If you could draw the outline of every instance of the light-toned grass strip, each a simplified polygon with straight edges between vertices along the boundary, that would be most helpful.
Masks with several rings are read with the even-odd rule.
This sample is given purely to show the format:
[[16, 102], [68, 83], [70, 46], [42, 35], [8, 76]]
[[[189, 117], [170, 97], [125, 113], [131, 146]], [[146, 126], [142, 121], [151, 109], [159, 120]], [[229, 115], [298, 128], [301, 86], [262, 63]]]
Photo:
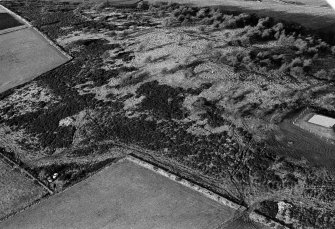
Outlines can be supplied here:
[[243, 211], [247, 209], [243, 206], [235, 203], [209, 190], [191, 182], [169, 172], [149, 163], [134, 157], [130, 155], [129, 154], [126, 158], [126, 159], [141, 166], [157, 173], [168, 178], [189, 188], [194, 190], [215, 201], [218, 202], [223, 205], [227, 206], [236, 210], [238, 210]]
[[255, 212], [251, 212], [249, 215], [249, 218], [254, 221], [267, 226], [276, 229], [289, 229], [288, 227], [284, 226], [283, 225], [268, 218]]
[[[229, 207], [235, 210], [242, 212], [247, 210], [247, 208], [232, 201], [207, 189], [187, 180], [180, 177], [161, 168], [131, 155], [127, 155], [125, 159], [134, 163], [150, 170], [185, 186], [196, 191], [209, 198], [221, 204]], [[270, 219], [264, 216], [253, 211], [249, 214], [249, 218], [255, 222], [262, 224], [271, 228], [278, 229], [290, 229], [280, 223]]]
[[25, 24], [23, 25], [14, 27], [6, 29], [4, 29], [0, 31], [0, 35], [6, 34], [9, 33], [20, 30], [27, 28], [29, 28], [29, 25], [25, 25]]

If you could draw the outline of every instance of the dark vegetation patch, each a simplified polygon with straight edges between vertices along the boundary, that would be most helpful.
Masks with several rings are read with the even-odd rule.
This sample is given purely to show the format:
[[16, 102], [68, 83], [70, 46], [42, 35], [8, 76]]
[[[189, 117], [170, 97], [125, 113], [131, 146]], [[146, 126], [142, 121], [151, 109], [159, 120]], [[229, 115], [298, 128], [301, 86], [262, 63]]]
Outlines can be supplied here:
[[0, 30], [6, 29], [19, 26], [23, 24], [17, 20], [11, 15], [8, 13], [0, 13]]
[[[84, 109], [92, 109], [102, 113], [91, 125], [92, 132], [88, 140], [95, 143], [110, 139], [133, 144], [157, 151], [162, 156], [169, 158], [215, 179], [228, 180], [233, 184], [229, 186], [229, 195], [239, 203], [247, 205], [245, 195], [249, 186], [270, 193], [298, 186], [297, 172], [302, 177], [310, 177], [307, 181], [308, 185], [327, 184], [330, 188], [315, 192], [306, 189], [302, 195], [317, 201], [333, 201], [334, 188], [326, 178], [318, 176], [312, 177], [313, 168], [302, 168], [286, 163], [270, 150], [264, 150], [265, 143], [255, 143], [248, 145], [252, 137], [243, 128], [239, 128], [221, 116], [222, 110], [218, 109], [215, 101], [202, 101], [206, 111], [202, 118], [208, 120], [209, 125], [216, 127], [226, 124], [234, 130], [205, 136], [196, 136], [186, 131], [193, 123], [184, 123], [180, 121], [188, 114], [181, 108], [186, 94], [200, 94], [203, 89], [211, 87], [211, 84], [203, 84], [200, 88], [190, 89], [174, 88], [167, 85], [161, 85], [156, 81], [144, 83], [138, 89], [135, 96], [145, 96], [139, 107], [140, 117], [128, 118], [123, 113], [123, 101], [133, 95], [127, 95], [120, 99], [111, 94], [107, 97], [112, 101], [105, 102], [96, 100], [93, 94], [79, 95], [74, 88], [76, 85], [92, 81], [92, 87], [105, 85], [110, 78], [118, 76], [118, 71], [137, 71], [136, 68], [122, 68], [108, 71], [100, 70], [103, 60], [102, 55], [109, 49], [120, 49], [120, 44], [109, 44], [103, 39], [89, 39], [73, 43], [68, 49], [80, 48], [78, 52], [73, 52], [74, 60], [36, 79], [37, 83], [50, 89], [60, 99], [61, 103], [53, 105], [46, 111], [41, 110], [3, 121], [12, 126], [25, 128], [39, 138], [43, 146], [54, 148], [71, 146], [74, 127], [58, 127], [60, 119], [76, 114]], [[322, 57], [335, 54], [331, 47], [314, 37], [303, 39], [298, 35], [304, 32], [301, 27], [282, 25], [270, 19], [244, 14], [235, 14], [227, 15], [220, 11], [207, 8], [199, 8], [174, 4], [161, 3], [146, 7], [139, 7], [137, 13], [150, 8], [150, 12], [160, 17], [171, 13], [170, 25], [174, 26], [199, 23], [209, 25], [214, 29], [223, 28], [241, 28], [248, 26], [240, 41], [233, 45], [247, 46], [251, 44], [272, 40], [293, 44], [283, 51], [290, 55], [280, 56], [283, 50], [272, 50], [256, 49], [246, 53], [236, 53], [236, 58], [229, 58], [225, 60], [235, 66], [247, 69], [246, 62], [251, 63], [266, 70], [281, 69], [296, 77], [300, 73], [314, 74], [307, 62], [317, 54]], [[77, 5], [51, 2], [28, 1], [28, 5], [20, 0], [3, 3], [33, 22], [40, 29], [54, 39], [78, 29], [88, 29], [93, 31], [99, 29], [116, 30], [116, 26], [108, 24], [105, 20], [87, 21], [73, 12]], [[59, 178], [65, 186], [86, 175], [95, 165], [80, 166], [76, 164], [46, 166], [44, 170], [44, 177], [56, 172], [60, 174]], [[319, 222], [331, 229], [331, 214], [312, 211], [306, 214], [312, 220], [301, 217], [302, 224], [309, 225], [317, 220], [313, 213], [328, 217]], [[83, 156], [91, 154], [99, 154], [100, 147], [96, 146], [99, 150], [91, 152], [91, 148], [73, 150], [73, 156]], [[272, 168], [275, 163], [280, 163], [288, 174], [281, 177]], [[265, 214], [273, 217], [275, 205], [269, 201], [263, 203], [262, 207], [272, 211]], [[133, 54], [121, 49], [118, 58], [131, 61]], [[125, 85], [141, 83], [145, 77], [134, 77], [125, 82]], [[194, 62], [186, 66], [178, 66], [172, 71], [177, 71], [195, 67], [200, 62]], [[255, 103], [243, 108], [243, 115], [249, 115]], [[152, 26], [149, 19], [140, 19], [139, 23]], [[14, 154], [9, 153], [12, 158], [25, 166]], [[293, 211], [303, 215], [307, 208]], [[237, 143], [235, 136], [242, 137], [241, 144]], [[64, 26], [74, 28], [66, 31], [59, 28]], [[41, 168], [35, 168], [35, 173], [40, 176]], [[5, 92], [0, 97], [4, 98], [11, 94]], [[237, 103], [244, 96], [235, 98]], [[100, 149], [105, 152], [105, 148]]]
[[[33, 168], [31, 170], [32, 173], [48, 186], [53, 189], [59, 191], [70, 186], [74, 184], [102, 168], [116, 160], [117, 159], [111, 158], [112, 159], [107, 159], [103, 161], [95, 163], [79, 164], [74, 163], [62, 164], [54, 164], [46, 166]], [[56, 182], [51, 183], [47, 181], [48, 177], [50, 179], [54, 173], [58, 174]]]
[[109, 151], [113, 146], [113, 144], [103, 144], [101, 145], [97, 144], [91, 144], [93, 145], [85, 146], [86, 147], [76, 149], [71, 151], [71, 155], [76, 156], [86, 156], [94, 154], [94, 155], [99, 154], [103, 154]]
[[142, 109], [152, 111], [153, 115], [166, 119], [181, 119], [185, 117], [185, 113], [182, 108], [182, 104], [184, 100], [185, 96], [183, 88], [174, 88], [170, 86], [166, 85], [159, 85], [158, 81], [153, 81], [146, 83], [142, 84], [136, 91], [136, 97], [145, 96], [139, 107]]
[[260, 208], [258, 210], [263, 214], [271, 217], [272, 218], [276, 218], [276, 216], [278, 212], [278, 206], [277, 202], [273, 201], [269, 201], [267, 200], [260, 203]]
[[147, 72], [136, 72], [132, 74], [123, 79], [121, 83], [120, 84], [115, 87], [117, 88], [124, 87], [128, 86], [135, 85], [149, 78], [150, 74]]

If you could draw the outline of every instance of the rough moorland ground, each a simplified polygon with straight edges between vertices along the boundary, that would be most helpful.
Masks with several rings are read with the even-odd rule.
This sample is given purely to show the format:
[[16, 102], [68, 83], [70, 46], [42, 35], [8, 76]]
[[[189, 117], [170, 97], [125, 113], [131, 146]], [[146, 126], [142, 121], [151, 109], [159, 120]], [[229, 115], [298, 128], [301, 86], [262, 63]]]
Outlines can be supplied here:
[[[102, 162], [106, 159], [121, 156], [111, 149], [116, 142], [128, 145], [135, 145], [147, 150], [147, 156], [178, 172], [187, 174], [208, 187], [239, 203], [293, 227], [306, 227], [329, 228], [334, 222], [334, 185], [333, 163], [327, 163], [335, 158], [327, 152], [335, 147], [326, 144], [318, 137], [293, 128], [290, 120], [302, 109], [310, 105], [316, 112], [334, 116], [334, 47], [298, 26], [246, 14], [229, 15], [217, 9], [189, 7], [172, 4], [158, 4], [149, 6], [141, 3], [138, 8], [109, 8], [103, 5], [95, 6], [35, 1], [4, 1], [5, 5], [29, 20], [75, 58], [72, 61], [42, 75], [31, 82], [1, 94], [1, 119], [0, 140], [2, 145], [14, 159], [19, 160], [43, 180], [55, 172], [59, 173], [56, 188], [68, 185], [84, 175], [86, 170], [92, 170], [89, 161]], [[306, 145], [299, 143], [307, 137], [317, 146], [305, 152]], [[320, 158], [312, 157], [316, 151], [325, 152]], [[278, 203], [285, 208], [278, 209]]]

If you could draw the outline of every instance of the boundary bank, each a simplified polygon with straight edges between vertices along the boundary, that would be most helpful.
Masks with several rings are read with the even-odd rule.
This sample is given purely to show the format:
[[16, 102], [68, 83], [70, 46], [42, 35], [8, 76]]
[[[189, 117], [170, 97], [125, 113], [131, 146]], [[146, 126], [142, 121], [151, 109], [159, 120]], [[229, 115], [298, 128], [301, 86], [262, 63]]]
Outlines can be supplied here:
[[[233, 202], [226, 198], [207, 189], [184, 178], [182, 178], [155, 165], [144, 160], [139, 157], [132, 154], [126, 155], [126, 159], [134, 163], [161, 175], [169, 179], [195, 191], [223, 205], [231, 208], [238, 211], [242, 212], [249, 211], [246, 207]], [[249, 214], [249, 218], [255, 222], [262, 224], [271, 228], [278, 229], [289, 229], [289, 228], [271, 219], [254, 211]]]

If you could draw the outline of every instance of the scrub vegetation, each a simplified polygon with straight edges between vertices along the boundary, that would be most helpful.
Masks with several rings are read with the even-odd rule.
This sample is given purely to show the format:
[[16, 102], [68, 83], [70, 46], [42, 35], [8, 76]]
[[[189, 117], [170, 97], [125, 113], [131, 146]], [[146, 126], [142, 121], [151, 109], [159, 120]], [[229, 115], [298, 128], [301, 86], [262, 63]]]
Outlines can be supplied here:
[[[311, 142], [322, 145], [322, 148], [304, 150], [299, 141], [307, 136], [305, 132], [292, 124], [292, 120], [306, 107], [335, 117], [334, 90], [335, 71], [334, 66], [335, 54], [331, 36], [323, 37], [296, 24], [289, 24], [266, 17], [243, 13], [229, 14], [222, 9], [193, 7], [171, 3], [138, 4], [120, 8], [106, 4], [99, 5], [31, 0], [3, 1], [4, 5], [27, 19], [73, 57], [71, 61], [38, 77], [31, 82], [0, 94], [0, 123], [4, 128], [0, 132], [3, 144], [14, 153], [9, 153], [42, 179], [56, 172], [64, 184], [60, 190], [82, 178], [86, 170], [91, 171], [106, 164], [102, 163], [92, 169], [91, 164], [120, 156], [106, 150], [116, 144], [123, 144], [148, 150], [152, 157], [166, 165], [187, 169], [206, 182], [207, 186], [236, 202], [293, 228], [330, 228], [335, 223], [334, 196], [334, 169], [329, 161], [335, 161], [334, 155], [325, 153], [334, 149], [333, 145], [313, 135], [309, 135]], [[26, 113], [16, 109], [13, 104], [21, 104], [30, 86], [34, 85], [35, 90], [48, 92], [47, 100], [38, 93], [34, 94], [34, 101], [25, 107]], [[292, 207], [279, 212], [278, 205], [281, 201]], [[312, 153], [320, 153], [328, 156], [314, 158]], [[64, 163], [65, 159], [71, 159], [71, 163]]]

